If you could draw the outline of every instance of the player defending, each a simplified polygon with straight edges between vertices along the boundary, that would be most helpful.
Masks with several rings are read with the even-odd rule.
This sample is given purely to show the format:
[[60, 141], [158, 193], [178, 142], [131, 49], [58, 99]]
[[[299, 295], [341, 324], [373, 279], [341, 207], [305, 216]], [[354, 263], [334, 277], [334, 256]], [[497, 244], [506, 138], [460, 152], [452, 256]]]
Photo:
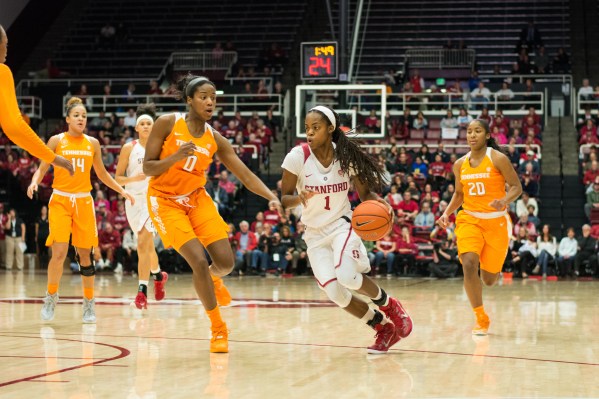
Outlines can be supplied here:
[[[456, 161], [453, 167], [455, 178], [455, 191], [448, 206], [436, 223], [444, 229], [449, 225], [449, 215], [462, 206], [456, 220], [456, 233], [459, 257], [463, 266], [464, 278], [464, 287], [476, 316], [477, 323], [471, 332], [475, 335], [486, 335], [490, 324], [489, 316], [484, 311], [481, 279], [488, 286], [494, 285], [498, 280], [507, 252], [512, 229], [511, 219], [507, 212], [507, 206], [519, 197], [522, 191], [521, 183], [509, 159], [501, 151], [495, 140], [491, 137], [489, 127], [486, 121], [476, 119], [469, 123], [467, 130], [467, 141], [472, 151]], [[509, 188], [506, 194], [506, 182]]]

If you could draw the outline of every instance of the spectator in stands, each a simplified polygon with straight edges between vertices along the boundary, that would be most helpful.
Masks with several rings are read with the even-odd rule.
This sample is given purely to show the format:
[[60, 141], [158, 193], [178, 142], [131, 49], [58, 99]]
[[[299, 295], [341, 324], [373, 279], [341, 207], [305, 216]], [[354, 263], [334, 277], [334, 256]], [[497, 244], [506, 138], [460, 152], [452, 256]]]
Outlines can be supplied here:
[[420, 212], [417, 215], [414, 220], [414, 228], [419, 231], [424, 231], [429, 232], [433, 229], [435, 221], [435, 217], [431, 210], [431, 203], [427, 202], [423, 202]]
[[[43, 205], [40, 211], [40, 216], [36, 219], [35, 224], [35, 234], [36, 252], [38, 256], [40, 268], [43, 269], [47, 269], [49, 260], [49, 247], [46, 246], [46, 241], [49, 235], [49, 231], [48, 208], [46, 205]], [[0, 250], [0, 257], [2, 253]]]
[[234, 240], [236, 244], [235, 250], [236, 254], [236, 265], [235, 270], [239, 271], [243, 269], [243, 265], [245, 264], [246, 268], [245, 270], [251, 274], [257, 273], [257, 262], [258, 258], [253, 256], [254, 252], [258, 244], [257, 236], [253, 232], [249, 230], [249, 223], [244, 220], [239, 223], [239, 231], [234, 236]]
[[461, 129], [466, 129], [469, 124], [473, 119], [472, 116], [470, 116], [465, 108], [460, 108], [458, 118], [457, 118], [460, 130]]
[[101, 206], [105, 206], [106, 208], [110, 208], [110, 204], [108, 200], [106, 200], [104, 192], [100, 190], [99, 189], [96, 193], [94, 204], [96, 211], [100, 211], [99, 210]]
[[569, 227], [567, 230], [567, 236], [562, 238], [559, 245], [558, 252], [557, 263], [560, 270], [560, 274], [563, 276], [572, 274], [571, 273], [573, 262], [577, 253], [578, 247], [578, 243], [575, 237], [575, 231], [573, 227]]
[[418, 130], [424, 130], [428, 128], [428, 122], [421, 110], [419, 111], [416, 117], [413, 121], [412, 128]]
[[419, 71], [418, 69], [414, 69], [411, 74], [410, 80], [409, 81], [411, 85], [412, 92], [415, 93], [421, 93], [423, 92], [425, 88], [425, 84], [424, 79], [420, 76]]
[[412, 169], [411, 171], [415, 178], [421, 178], [426, 179], [428, 176], [428, 168], [427, 164], [423, 162], [423, 160], [421, 156], [416, 156], [414, 161], [412, 165]]
[[532, 165], [527, 163], [525, 172], [522, 176], [522, 188], [523, 192], [527, 192], [531, 197], [538, 197], [538, 189], [539, 189], [537, 181], [539, 176], [532, 172]]
[[471, 75], [468, 82], [468, 87], [471, 93], [474, 90], [479, 87], [480, 79], [478, 75], [478, 71], [474, 70], [471, 73]]
[[125, 207], [125, 201], [118, 201], [117, 209], [112, 215], [110, 220], [115, 230], [122, 234], [124, 230], [129, 228], [129, 222], [127, 218]]
[[549, 73], [549, 69], [548, 69], [550, 61], [548, 55], [546, 55], [544, 46], [540, 46], [535, 53], [534, 60], [534, 65], [536, 69], [536, 73], [541, 74], [545, 74]]
[[462, 89], [459, 81], [455, 81], [452, 85], [447, 87], [447, 93], [449, 93], [449, 97], [452, 103], [459, 105], [463, 102], [463, 91]]
[[520, 35], [520, 40], [518, 44], [517, 52], [521, 52], [521, 49], [525, 49], [529, 52], [534, 52], [536, 48], [543, 45], [542, 37], [540, 32], [534, 24], [535, 23], [531, 20], [526, 27], [522, 28]]
[[507, 155], [515, 169], [517, 169], [519, 165], [520, 159], [520, 155], [518, 151], [514, 145], [510, 144], [507, 148]]
[[554, 260], [557, 252], [557, 244], [556, 239], [550, 232], [550, 226], [546, 224], [543, 226], [541, 234], [537, 238], [537, 242], [538, 256], [536, 265], [532, 271], [532, 274], [538, 275], [540, 271], [544, 280], [548, 273], [548, 262]]
[[364, 125], [368, 130], [370, 132], [375, 132], [378, 128], [380, 131], [380, 121], [376, 114], [376, 110], [372, 109], [370, 112], [369, 116], [364, 120]]
[[209, 180], [206, 183], [206, 192], [209, 194], [218, 210], [219, 214], [225, 218], [230, 215], [230, 208], [229, 197], [227, 193], [219, 184]]
[[138, 250], [137, 252], [138, 244], [138, 237], [130, 228], [126, 228], [123, 233], [122, 243], [123, 255], [123, 267], [126, 272], [137, 273], [139, 274], [138, 269]]
[[407, 187], [405, 191], [409, 192], [413, 201], [418, 202], [419, 202], [420, 198], [420, 191], [416, 184], [415, 180], [413, 175], [409, 175], [406, 177]]
[[281, 243], [281, 234], [278, 232], [273, 232], [269, 245], [269, 253], [267, 270], [275, 269], [275, 275], [278, 276], [286, 271], [287, 266], [288, 262], [287, 256], [288, 249], [287, 244]]
[[444, 191], [441, 196], [441, 200], [445, 201], [448, 203], [450, 202], [452, 197], [453, 197], [455, 191], [455, 187], [453, 183], [449, 183]]
[[586, 118], [584, 124], [580, 129], [580, 135], [583, 136], [587, 135], [589, 132], [592, 136], [596, 137], [597, 135], [597, 129], [595, 121], [593, 118]]
[[529, 214], [528, 209], [529, 205], [534, 207], [534, 215], [536, 216], [538, 213], [538, 204], [535, 198], [531, 198], [529, 194], [524, 190], [521, 195], [521, 198], [516, 201], [516, 210], [515, 212], [519, 219], [522, 216]]
[[582, 236], [578, 240], [577, 252], [574, 261], [574, 276], [578, 277], [580, 274], [580, 270], [583, 262], [588, 261], [591, 269], [595, 271], [597, 270], [597, 255], [596, 250], [597, 246], [597, 242], [594, 238], [590, 236], [591, 226], [587, 224], [582, 226]]
[[106, 23], [100, 30], [98, 40], [98, 48], [103, 49], [108, 49], [113, 47], [115, 42], [116, 29], [110, 22], [106, 22]]
[[265, 211], [264, 212], [264, 225], [271, 225], [274, 229], [280, 222], [280, 220], [281, 216], [277, 210], [276, 205], [275, 203], [269, 205], [269, 209]]
[[593, 190], [586, 194], [586, 202], [584, 208], [586, 216], [590, 219], [591, 215], [591, 209], [599, 209], [599, 177], [596, 177], [593, 184]]
[[578, 95], [581, 100], [585, 100], [588, 101], [593, 100], [594, 89], [593, 88], [590, 84], [590, 82], [588, 78], [584, 78], [582, 82], [582, 86], [579, 88]]
[[532, 173], [536, 175], [540, 172], [540, 166], [538, 161], [536, 158], [536, 153], [529, 147], [525, 154], [525, 158], [521, 158], [519, 168], [519, 173], [526, 173], [526, 165], [528, 164], [532, 165]]
[[127, 114], [124, 118], [124, 125], [130, 127], [135, 127], [137, 119], [136, 118], [136, 113], [134, 108], [129, 108]]
[[376, 272], [381, 273], [380, 266], [383, 260], [386, 260], [387, 272], [387, 277], [391, 277], [394, 273], [394, 269], [395, 253], [397, 245], [396, 241], [392, 239], [390, 235], [386, 234], [385, 236], [376, 242], [376, 247], [377, 251], [375, 255], [374, 265]]
[[212, 58], [213, 62], [217, 62], [221, 60], [222, 59], [224, 50], [221, 42], [216, 42], [212, 50], [211, 49]]
[[505, 131], [500, 129], [500, 127], [496, 125], [491, 128], [491, 137], [494, 138], [497, 143], [498, 144], [502, 146], [508, 144], [508, 139], [505, 134]]
[[596, 159], [591, 162], [591, 165], [590, 169], [585, 172], [583, 179], [583, 183], [587, 188], [591, 188], [592, 190], [592, 183], [596, 181], [599, 176], [599, 163]]
[[496, 92], [495, 95], [496, 99], [500, 102], [508, 102], [513, 100], [515, 96], [513, 92], [510, 88], [508, 83], [507, 82], [503, 82], [501, 86], [501, 89]]
[[16, 263], [16, 267], [20, 272], [24, 267], [24, 251], [26, 248], [26, 227], [23, 219], [19, 216], [14, 208], [10, 208], [6, 221], [2, 227], [4, 229], [6, 254], [5, 257], [5, 266], [7, 270], [11, 270], [13, 267], [13, 263]]
[[444, 240], [441, 242], [434, 243], [433, 250], [433, 261], [428, 264], [428, 270], [432, 277], [447, 278], [455, 277], [458, 268], [457, 261], [457, 255], [455, 250], [451, 248], [451, 240]]
[[525, 49], [522, 49], [519, 54], [518, 60], [517, 62], [519, 74], [529, 74], [534, 73], [533, 67], [532, 66], [530, 62], [529, 56]]
[[127, 88], [124, 93], [125, 98], [124, 99], [126, 102], [131, 103], [136, 103], [138, 102], [137, 98], [133, 97], [137, 94], [136, 91], [136, 87], [133, 83], [129, 83], [128, 87]]
[[455, 118], [451, 109], [446, 110], [446, 116], [441, 120], [440, 125], [441, 128], [458, 128], [459, 125], [457, 119]]
[[449, 165], [445, 162], [443, 162], [441, 154], [437, 153], [436, 152], [434, 162], [431, 163], [428, 168], [428, 172], [436, 188], [440, 187], [445, 181], [447, 177]]
[[398, 206], [399, 210], [404, 213], [406, 220], [412, 223], [417, 215], [419, 210], [418, 203], [412, 199], [412, 195], [409, 191], [405, 191], [403, 195], [404, 200], [400, 202]]
[[491, 94], [490, 89], [486, 88], [484, 82], [480, 81], [478, 84], [478, 87], [471, 91], [470, 95], [471, 101], [474, 106], [478, 106], [480, 108], [487, 105], [489, 101]]
[[595, 132], [590, 128], [585, 129], [585, 128], [586, 127], [593, 124], [594, 123], [590, 120], [586, 122], [588, 124], [584, 127], [583, 126], [584, 131], [579, 140], [579, 145], [590, 144], [599, 144], [599, 139], [597, 135], [595, 129]]
[[401, 234], [397, 240], [397, 250], [396, 263], [398, 267], [398, 274], [407, 274], [409, 271], [414, 269], [416, 258], [415, 258], [418, 253], [418, 248], [414, 242], [409, 227], [405, 225], [401, 227]]
[[107, 222], [105, 224], [103, 229], [98, 232], [99, 245], [101, 252], [101, 258], [97, 264], [96, 268], [100, 270], [107, 268], [113, 269], [117, 273], [122, 272], [122, 246], [121, 248], [122, 241], [120, 233], [114, 229], [112, 224]]
[[525, 228], [526, 229], [528, 234], [534, 236], [537, 234], [535, 225], [530, 221], [528, 219], [528, 214], [524, 215], [520, 216], [518, 221], [514, 226], [514, 233], [517, 237], [518, 236], [519, 230], [523, 228]]
[[535, 215], [536, 209], [533, 205], [528, 205], [527, 209], [528, 213], [528, 218], [529, 222], [533, 223], [537, 231], [539, 230], [541, 223], [539, 218]]
[[527, 228], [528, 233], [526, 241], [521, 245], [518, 251], [518, 256], [514, 259], [515, 263], [519, 265], [520, 272], [522, 278], [527, 278], [532, 271], [534, 267], [538, 254], [538, 250], [537, 245], [535, 238], [535, 234], [531, 233]]

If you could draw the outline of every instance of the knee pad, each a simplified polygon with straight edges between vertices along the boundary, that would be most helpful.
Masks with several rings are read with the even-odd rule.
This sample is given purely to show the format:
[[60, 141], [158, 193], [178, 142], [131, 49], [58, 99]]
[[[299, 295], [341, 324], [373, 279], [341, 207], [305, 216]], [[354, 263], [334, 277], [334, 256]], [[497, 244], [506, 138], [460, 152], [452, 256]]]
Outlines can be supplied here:
[[[74, 247], [75, 256], [75, 260], [81, 271], [82, 267], [80, 261], [80, 256], [76, 248]], [[94, 252], [94, 248], [92, 247], [90, 251], [90, 255], [91, 267], [95, 267]]]
[[351, 300], [352, 296], [351, 292], [336, 281], [332, 281], [324, 287], [321, 287], [326, 293], [330, 300], [332, 301], [342, 308], [344, 308], [348, 306]]
[[95, 275], [96, 273], [95, 267], [93, 265], [87, 266], [83, 266], [79, 265], [81, 275], [84, 276], [90, 277]]
[[343, 286], [349, 289], [353, 290], [357, 290], [361, 288], [363, 281], [363, 277], [361, 273], [359, 273], [352, 268], [340, 267], [336, 269], [337, 281]]

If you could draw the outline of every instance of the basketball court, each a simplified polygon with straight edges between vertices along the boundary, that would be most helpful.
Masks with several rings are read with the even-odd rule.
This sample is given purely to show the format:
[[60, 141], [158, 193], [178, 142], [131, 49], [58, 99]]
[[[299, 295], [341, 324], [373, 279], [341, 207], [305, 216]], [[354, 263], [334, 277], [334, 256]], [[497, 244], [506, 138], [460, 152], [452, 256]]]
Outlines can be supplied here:
[[599, 281], [557, 281], [509, 280], [484, 291], [485, 305], [492, 321], [489, 337], [471, 337], [474, 318], [463, 290], [461, 279], [376, 279], [389, 293], [400, 298], [416, 324], [411, 335], [394, 346], [387, 355], [367, 355], [365, 348], [375, 340], [373, 331], [329, 302], [311, 277], [278, 278], [238, 277], [225, 279], [235, 300], [222, 312], [230, 330], [230, 354], [209, 354], [209, 322], [191, 286], [191, 275], [171, 275], [167, 288], [167, 299], [159, 303], [151, 302], [143, 314], [131, 305], [138, 281], [132, 276], [98, 275], [96, 281], [98, 324], [81, 324], [81, 276], [64, 273], [55, 320], [44, 324], [39, 317], [46, 281], [45, 273], [0, 271], [0, 333], [2, 368], [0, 380], [0, 398], [245, 398], [518, 397], [599, 397], [599, 315], [596, 310]]

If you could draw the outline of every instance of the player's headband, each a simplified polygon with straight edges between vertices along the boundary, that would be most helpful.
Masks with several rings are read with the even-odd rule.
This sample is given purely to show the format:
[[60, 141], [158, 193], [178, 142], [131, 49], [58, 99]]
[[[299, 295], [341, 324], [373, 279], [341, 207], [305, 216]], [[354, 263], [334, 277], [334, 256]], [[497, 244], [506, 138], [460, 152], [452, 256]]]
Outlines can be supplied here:
[[319, 105], [309, 110], [311, 111], [308, 112], [314, 111], [318, 111], [324, 114], [329, 120], [335, 129], [336, 129], [336, 119], [333, 112], [328, 108], [323, 106]]
[[141, 121], [146, 120], [153, 122], [154, 121], [152, 117], [151, 116], [146, 114], [143, 114], [139, 116], [136, 121], [136, 125], [138, 125]]
[[213, 85], [213, 83], [207, 78], [203, 76], [199, 76], [191, 80], [187, 85], [185, 89], [185, 93], [186, 97], [193, 97], [193, 94], [197, 86], [198, 86], [205, 83], [209, 83]]

